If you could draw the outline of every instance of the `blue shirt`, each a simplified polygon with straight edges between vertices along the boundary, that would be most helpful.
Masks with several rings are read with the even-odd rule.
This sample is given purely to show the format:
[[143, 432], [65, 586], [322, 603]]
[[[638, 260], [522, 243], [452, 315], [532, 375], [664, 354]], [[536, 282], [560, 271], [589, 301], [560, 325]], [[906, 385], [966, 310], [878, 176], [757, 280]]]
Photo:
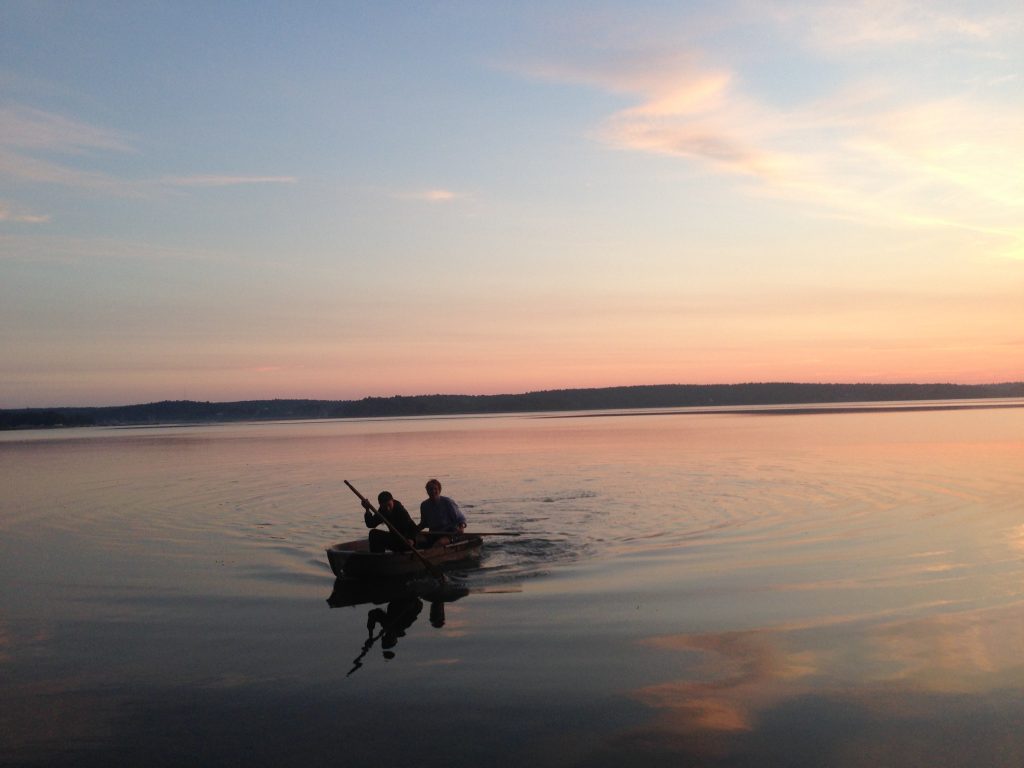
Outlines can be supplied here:
[[420, 528], [427, 528], [430, 532], [448, 531], [457, 531], [460, 525], [464, 525], [467, 521], [458, 506], [451, 498], [444, 496], [439, 496], [436, 502], [429, 498], [423, 501], [420, 506]]

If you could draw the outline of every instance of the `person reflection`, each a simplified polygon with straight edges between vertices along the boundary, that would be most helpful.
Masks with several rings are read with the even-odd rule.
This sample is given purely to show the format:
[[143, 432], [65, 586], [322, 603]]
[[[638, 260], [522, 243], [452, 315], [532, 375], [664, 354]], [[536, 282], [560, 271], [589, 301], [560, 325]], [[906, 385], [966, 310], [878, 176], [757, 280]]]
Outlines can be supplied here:
[[[379, 639], [383, 655], [385, 659], [393, 659], [395, 655], [393, 648], [397, 645], [398, 639], [405, 636], [406, 632], [416, 620], [422, 610], [423, 602], [416, 596], [402, 596], [389, 601], [386, 609], [375, 607], [368, 612], [367, 619], [368, 636], [359, 655], [353, 662], [353, 666], [347, 675], [350, 675], [362, 666], [362, 661]], [[380, 630], [375, 633], [379, 624]]]
[[436, 600], [431, 603], [429, 615], [431, 625], [436, 628], [442, 628], [444, 625], [446, 620], [445, 611], [445, 604], [443, 600]]
[[385, 658], [394, 658], [394, 653], [391, 649], [395, 647], [400, 637], [404, 637], [406, 631], [415, 621], [421, 612], [423, 604], [418, 597], [404, 597], [389, 602], [386, 610], [379, 608], [371, 609], [368, 614], [367, 625], [369, 636], [373, 638], [375, 628], [379, 624], [381, 628], [381, 645]]
[[[470, 593], [467, 587], [448, 583], [440, 593], [436, 587], [431, 592], [421, 593], [423, 597], [408, 591], [390, 592], [386, 608], [378, 607], [384, 600], [374, 600], [379, 604], [368, 611], [366, 624], [368, 635], [348, 674], [352, 674], [363, 665], [363, 660], [379, 640], [383, 657], [390, 660], [395, 657], [395, 648], [400, 638], [404, 637], [422, 612], [424, 601], [430, 602], [429, 618], [432, 626], [439, 629], [443, 628], [446, 622], [445, 603], [457, 601]], [[364, 603], [374, 599], [365, 593], [359, 593], [355, 601], [345, 599], [342, 588], [352, 583], [339, 579], [328, 602], [334, 607]]]

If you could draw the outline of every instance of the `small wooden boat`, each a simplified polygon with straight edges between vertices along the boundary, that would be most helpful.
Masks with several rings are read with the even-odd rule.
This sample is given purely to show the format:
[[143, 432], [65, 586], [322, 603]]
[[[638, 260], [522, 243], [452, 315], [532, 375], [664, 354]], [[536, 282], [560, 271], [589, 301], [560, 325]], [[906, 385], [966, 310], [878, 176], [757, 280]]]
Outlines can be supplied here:
[[[330, 566], [337, 577], [361, 578], [391, 578], [424, 574], [427, 570], [421, 558], [410, 552], [392, 552], [374, 553], [369, 550], [368, 540], [363, 539], [335, 544], [326, 550]], [[472, 561], [479, 558], [482, 545], [482, 537], [470, 535], [446, 545], [416, 550], [434, 566], [443, 566]]]

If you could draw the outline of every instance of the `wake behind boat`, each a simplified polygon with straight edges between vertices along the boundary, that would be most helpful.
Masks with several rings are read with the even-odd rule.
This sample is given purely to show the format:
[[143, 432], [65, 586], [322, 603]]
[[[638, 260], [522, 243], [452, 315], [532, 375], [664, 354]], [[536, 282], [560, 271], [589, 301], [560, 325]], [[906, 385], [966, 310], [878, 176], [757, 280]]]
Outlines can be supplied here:
[[437, 568], [441, 566], [471, 562], [479, 559], [483, 540], [479, 535], [467, 534], [458, 540], [444, 545], [410, 551], [371, 552], [367, 540], [363, 539], [335, 544], [326, 550], [330, 566], [336, 576], [362, 579], [387, 578], [421, 575], [429, 570], [428, 565]]

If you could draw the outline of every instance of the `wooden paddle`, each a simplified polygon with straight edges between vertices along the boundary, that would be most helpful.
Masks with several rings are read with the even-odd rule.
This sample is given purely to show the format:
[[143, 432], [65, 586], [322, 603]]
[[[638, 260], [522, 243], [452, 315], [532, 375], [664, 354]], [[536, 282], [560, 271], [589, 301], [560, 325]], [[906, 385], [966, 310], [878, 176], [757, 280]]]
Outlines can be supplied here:
[[[352, 491], [373, 513], [381, 518], [392, 533], [403, 540], [406, 540], [385, 515], [381, 514], [348, 480], [343, 481]], [[439, 567], [432, 563], [418, 550], [414, 546], [409, 549], [422, 563], [428, 572], [440, 580], [442, 584], [446, 583], [446, 577]]]
[[364, 643], [360, 654], [353, 662], [353, 666], [346, 676], [350, 676], [363, 665], [362, 661], [372, 647], [375, 642], [382, 637], [386, 630], [385, 628], [383, 628], [375, 635], [371, 635]]
[[[477, 531], [468, 531], [464, 530], [457, 533], [460, 536], [466, 537], [481, 536], [520, 536], [525, 534], [522, 532], [499, 532]], [[421, 531], [421, 534], [429, 536], [449, 536], [454, 534], [450, 531], [439, 531], [435, 532]]]

